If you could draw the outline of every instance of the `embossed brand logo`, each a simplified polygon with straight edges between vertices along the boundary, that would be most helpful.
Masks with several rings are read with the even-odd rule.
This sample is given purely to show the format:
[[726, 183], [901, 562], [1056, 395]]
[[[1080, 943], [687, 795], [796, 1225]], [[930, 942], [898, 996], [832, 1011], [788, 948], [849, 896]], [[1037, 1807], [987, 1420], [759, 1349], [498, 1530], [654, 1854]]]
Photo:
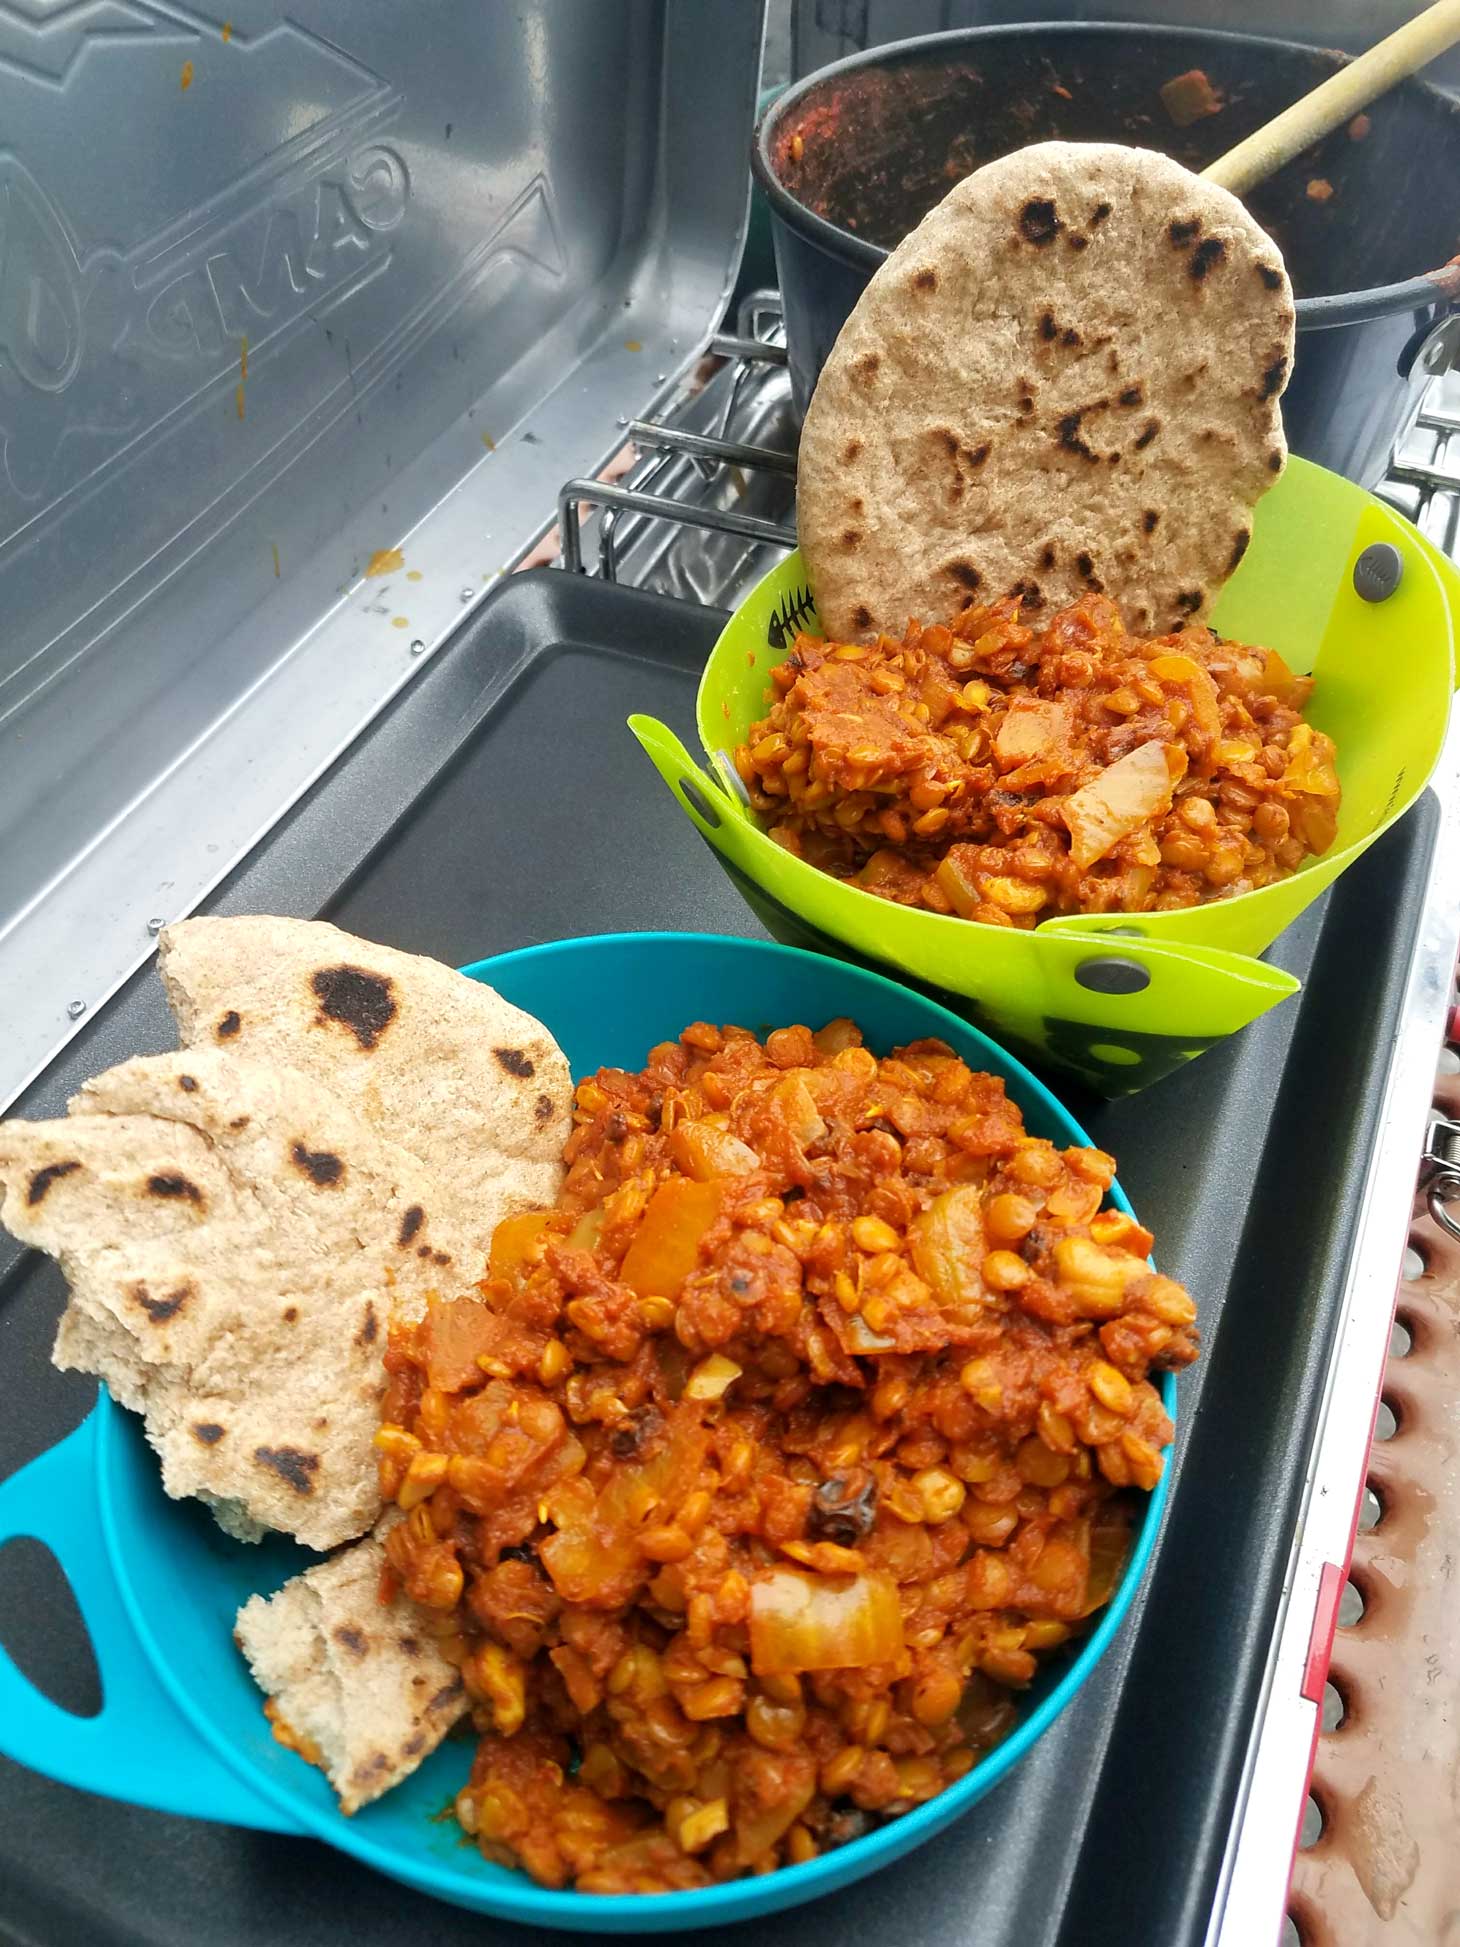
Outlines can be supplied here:
[[26, 499], [45, 494], [58, 448], [70, 430], [116, 438], [139, 425], [148, 370], [161, 361], [205, 366], [211, 375], [232, 373], [244, 338], [260, 352], [281, 329], [321, 304], [332, 304], [375, 274], [389, 258], [389, 236], [405, 216], [410, 182], [403, 159], [389, 148], [375, 143], [343, 159], [338, 169], [231, 223], [219, 234], [165, 260], [160, 276], [150, 242], [124, 258], [105, 247], [82, 260], [70, 225], [16, 158], [0, 155], [0, 423], [10, 483]]
[[[27, 507], [13, 512], [22, 524], [112, 463], [137, 440], [158, 434], [204, 394], [230, 395], [242, 372], [244, 340], [255, 360], [289, 328], [329, 310], [386, 268], [411, 195], [404, 158], [380, 136], [399, 106], [399, 93], [339, 48], [285, 19], [252, 34], [229, 32], [184, 5], [127, 0], [128, 30], [88, 5], [56, 11], [25, 0], [0, 7], [0, 101], [8, 148], [0, 150], [0, 499], [7, 485]], [[183, 127], [151, 147], [130, 121], [186, 112], [179, 83], [183, 55], [221, 60], [226, 47], [229, 114], [207, 126], [202, 149]], [[98, 128], [101, 159], [54, 138], [60, 127]], [[16, 152], [26, 134], [25, 149], [43, 158], [44, 180]]]
[[340, 284], [357, 285], [385, 251], [385, 238], [402, 221], [410, 191], [404, 161], [388, 147], [372, 146], [349, 158], [337, 179], [323, 179], [271, 209], [257, 257], [248, 256], [246, 241], [211, 251], [168, 280], [146, 305], [145, 328], [149, 347], [165, 357], [211, 357], [245, 337], [260, 344], [282, 324], [308, 310], [317, 296], [333, 293]]
[[[258, 489], [339, 414], [344, 387], [352, 409], [461, 304], [494, 305], [513, 289], [509, 260], [555, 282], [567, 272], [547, 178], [534, 175], [476, 245], [457, 254], [444, 281], [413, 282], [421, 269], [439, 279], [441, 256], [412, 243], [411, 276], [351, 314], [346, 331], [331, 331], [330, 316], [393, 264], [412, 200], [412, 180], [402, 152], [386, 138], [402, 104], [401, 92], [350, 54], [287, 18], [229, 33], [181, 0], [123, 0], [129, 25], [122, 31], [106, 0], [0, 0], [0, 551], [126, 466], [135, 488], [174, 504], [175, 470], [160, 450], [186, 429], [187, 464], [200, 497]], [[201, 116], [209, 81], [227, 113]], [[321, 351], [296, 341], [318, 332]]]

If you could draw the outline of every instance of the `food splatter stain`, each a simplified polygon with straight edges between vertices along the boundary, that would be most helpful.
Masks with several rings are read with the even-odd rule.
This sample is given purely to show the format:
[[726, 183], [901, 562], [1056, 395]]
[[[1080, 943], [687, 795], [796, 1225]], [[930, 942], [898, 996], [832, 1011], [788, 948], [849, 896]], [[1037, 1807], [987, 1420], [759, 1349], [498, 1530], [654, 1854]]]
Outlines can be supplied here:
[[[482, 444], [490, 452], [496, 452], [496, 444], [492, 437], [487, 432], [483, 431], [481, 435]], [[637, 349], [637, 347], [631, 347], [631, 349]]]
[[422, 571], [416, 570], [409, 570], [406, 575], [407, 580], [413, 582], [418, 582], [423, 579], [423, 575]]
[[369, 579], [377, 578], [401, 570], [404, 565], [404, 557], [400, 549], [389, 548], [376, 551], [371, 557], [364, 570], [364, 578]]
[[241, 382], [235, 389], [235, 400], [237, 416], [241, 422], [245, 417], [245, 387]]
[[392, 626], [399, 629], [403, 629], [409, 626], [408, 618], [400, 615], [392, 617]]
[[194, 64], [190, 59], [183, 63], [180, 78], [181, 91], [186, 92], [192, 84], [194, 76]]
[[279, 552], [277, 543], [271, 543], [271, 549], [274, 577], [279, 579], [281, 573]]
[[624, 341], [624, 347], [627, 351], [636, 353], [642, 350], [642, 345], [641, 341], [634, 339]]
[[231, 41], [233, 30], [231, 21], [224, 21], [221, 26], [220, 33], [222, 42], [226, 44]]

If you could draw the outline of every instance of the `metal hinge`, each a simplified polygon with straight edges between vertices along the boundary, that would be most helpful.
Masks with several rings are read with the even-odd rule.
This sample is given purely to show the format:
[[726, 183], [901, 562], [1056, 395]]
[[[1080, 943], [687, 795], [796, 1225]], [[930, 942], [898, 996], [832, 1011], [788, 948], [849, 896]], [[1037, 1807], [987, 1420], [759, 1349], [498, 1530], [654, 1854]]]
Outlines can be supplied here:
[[1429, 1213], [1435, 1222], [1452, 1237], [1460, 1242], [1460, 1220], [1451, 1210], [1460, 1198], [1460, 1124], [1434, 1111], [1429, 1118], [1419, 1176], [1419, 1187], [1424, 1193]]

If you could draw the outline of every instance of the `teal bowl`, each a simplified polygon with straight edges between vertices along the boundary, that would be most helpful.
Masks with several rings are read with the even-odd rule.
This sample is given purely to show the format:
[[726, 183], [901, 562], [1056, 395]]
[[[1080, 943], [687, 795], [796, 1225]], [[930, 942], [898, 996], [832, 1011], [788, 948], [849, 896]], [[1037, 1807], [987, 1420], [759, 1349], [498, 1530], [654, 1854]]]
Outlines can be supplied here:
[[[630, 1934], [708, 1928], [786, 1908], [851, 1883], [905, 1855], [950, 1825], [1017, 1765], [1088, 1678], [1123, 1620], [1154, 1546], [1167, 1490], [1166, 1478], [1149, 1498], [1126, 1573], [1093, 1631], [1031, 1689], [1023, 1719], [1005, 1741], [941, 1796], [836, 1851], [763, 1877], [659, 1896], [606, 1896], [540, 1889], [523, 1874], [485, 1862], [445, 1814], [470, 1765], [471, 1743], [449, 1740], [409, 1781], [350, 1819], [342, 1816], [322, 1775], [275, 1743], [231, 1634], [236, 1609], [252, 1592], [273, 1590], [310, 1559], [291, 1544], [237, 1545], [194, 1504], [168, 1501], [137, 1421], [102, 1394], [89, 1418], [67, 1439], [0, 1485], [0, 1542], [31, 1535], [50, 1545], [72, 1583], [96, 1653], [104, 1700], [97, 1716], [80, 1719], [48, 1701], [0, 1650], [0, 1752], [67, 1784], [157, 1809], [319, 1840], [403, 1883], [461, 1907], [529, 1925]], [[941, 1037], [975, 1067], [1001, 1075], [1032, 1132], [1065, 1145], [1089, 1141], [1076, 1122], [1025, 1068], [959, 1017], [873, 973], [786, 946], [705, 936], [632, 934], [564, 941], [501, 955], [464, 969], [547, 1022], [579, 1077], [604, 1064], [639, 1068], [650, 1048], [698, 1018], [754, 1029], [850, 1016], [878, 1052], [926, 1036]], [[1172, 1412], [1176, 1389], [1168, 1375], [1163, 1399]], [[1117, 1185], [1112, 1202], [1130, 1208]]]

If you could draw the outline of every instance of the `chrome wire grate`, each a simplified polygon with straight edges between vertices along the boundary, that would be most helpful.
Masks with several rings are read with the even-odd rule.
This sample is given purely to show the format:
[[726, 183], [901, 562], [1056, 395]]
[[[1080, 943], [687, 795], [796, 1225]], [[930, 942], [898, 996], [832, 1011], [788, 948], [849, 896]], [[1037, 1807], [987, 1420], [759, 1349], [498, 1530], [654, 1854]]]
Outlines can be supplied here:
[[[735, 332], [713, 339], [699, 371], [655, 420], [623, 420], [626, 452], [599, 480], [569, 480], [558, 495], [561, 566], [713, 606], [729, 607], [794, 545], [795, 432], [778, 292], [751, 292], [739, 306]], [[1443, 553], [1460, 558], [1460, 370], [1434, 380], [1412, 428], [1401, 442], [1379, 496], [1408, 517]]]
[[1453, 558], [1460, 558], [1460, 371], [1451, 371], [1432, 383], [1411, 433], [1400, 443], [1380, 496], [1411, 519], [1437, 548]]

